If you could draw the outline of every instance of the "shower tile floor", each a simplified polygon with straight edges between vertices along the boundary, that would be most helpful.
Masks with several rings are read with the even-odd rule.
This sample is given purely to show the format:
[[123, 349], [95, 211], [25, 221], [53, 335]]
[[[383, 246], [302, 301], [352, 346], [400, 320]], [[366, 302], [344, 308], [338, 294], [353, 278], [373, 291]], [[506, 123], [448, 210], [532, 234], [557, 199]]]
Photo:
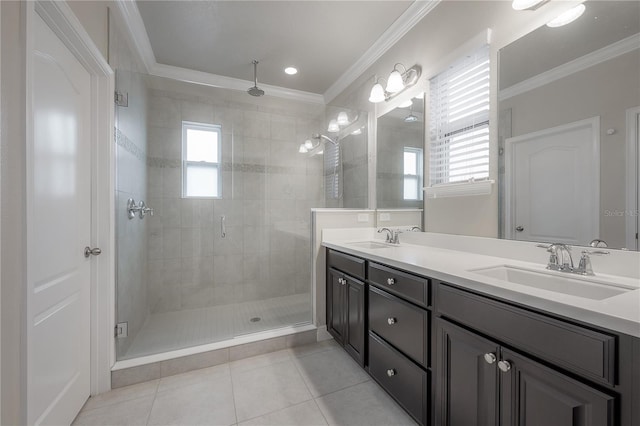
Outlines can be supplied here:
[[[129, 359], [199, 345], [230, 339], [239, 336], [288, 326], [305, 324], [311, 322], [311, 297], [309, 293], [305, 293], [256, 301], [210, 307], [153, 314], [149, 316], [127, 351], [120, 359]], [[260, 321], [250, 321], [258, 317]]]
[[332, 340], [304, 346], [300, 346], [173, 376], [121, 388], [90, 398], [74, 421], [74, 425], [320, 425], [417, 425], [355, 361]]

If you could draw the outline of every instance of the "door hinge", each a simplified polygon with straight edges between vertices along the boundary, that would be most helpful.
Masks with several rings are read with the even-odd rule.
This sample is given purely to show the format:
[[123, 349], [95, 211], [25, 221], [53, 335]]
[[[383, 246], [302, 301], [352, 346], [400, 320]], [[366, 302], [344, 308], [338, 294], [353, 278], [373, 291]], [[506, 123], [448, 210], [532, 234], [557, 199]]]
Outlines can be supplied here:
[[124, 338], [128, 337], [128, 322], [120, 322], [122, 323], [117, 323], [115, 327], [115, 337], [118, 338]]
[[114, 99], [116, 106], [124, 107], [128, 107], [128, 93], [123, 93], [116, 91], [114, 97]]

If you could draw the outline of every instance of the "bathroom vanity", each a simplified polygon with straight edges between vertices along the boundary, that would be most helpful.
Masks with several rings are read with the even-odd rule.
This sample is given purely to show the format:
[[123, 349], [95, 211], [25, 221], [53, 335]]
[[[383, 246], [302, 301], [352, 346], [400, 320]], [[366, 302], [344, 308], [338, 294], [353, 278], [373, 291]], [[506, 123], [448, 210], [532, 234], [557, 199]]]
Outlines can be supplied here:
[[[380, 241], [339, 241], [328, 236], [323, 243], [327, 251], [327, 329], [389, 394], [421, 425], [635, 425], [640, 424], [640, 323], [636, 318], [640, 309], [640, 288], [637, 277], [620, 278], [624, 286], [601, 292], [590, 289], [583, 304], [578, 294], [555, 294], [548, 290], [532, 289], [487, 275], [486, 265], [521, 267], [526, 264], [517, 258], [504, 258], [417, 244], [386, 245]], [[617, 315], [594, 310], [598, 303], [618, 311]], [[503, 241], [497, 244], [522, 244]]]

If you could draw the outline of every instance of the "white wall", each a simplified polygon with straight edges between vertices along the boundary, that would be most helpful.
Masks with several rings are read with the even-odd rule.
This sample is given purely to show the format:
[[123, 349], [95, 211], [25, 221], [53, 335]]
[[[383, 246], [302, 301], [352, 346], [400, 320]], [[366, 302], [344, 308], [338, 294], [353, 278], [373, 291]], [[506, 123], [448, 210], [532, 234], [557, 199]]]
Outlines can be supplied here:
[[1, 246], [2, 261], [1, 280], [1, 337], [2, 415], [1, 424], [22, 424], [23, 415], [21, 379], [24, 368], [24, 346], [21, 338], [23, 329], [24, 290], [23, 285], [26, 281], [24, 264], [25, 256], [25, 233], [24, 222], [26, 197], [25, 192], [25, 80], [24, 58], [25, 54], [23, 16], [25, 2], [0, 2], [1, 11], [1, 82], [2, 102], [1, 144], [2, 177], [1, 202], [3, 207], [1, 222], [2, 235]]

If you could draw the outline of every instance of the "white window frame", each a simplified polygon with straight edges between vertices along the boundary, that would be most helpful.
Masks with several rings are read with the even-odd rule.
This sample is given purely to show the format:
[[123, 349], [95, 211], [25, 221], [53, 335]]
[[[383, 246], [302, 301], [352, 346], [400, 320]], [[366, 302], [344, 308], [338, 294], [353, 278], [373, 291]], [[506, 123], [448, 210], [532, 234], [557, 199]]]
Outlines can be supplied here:
[[[222, 130], [221, 125], [183, 121], [182, 126], [182, 198], [205, 199], [217, 199], [222, 198]], [[217, 133], [217, 156], [218, 162], [192, 161], [187, 160], [187, 130], [197, 130]], [[213, 196], [199, 196], [187, 195], [187, 169], [189, 165], [207, 166], [215, 169], [217, 174], [217, 195]]]
[[[403, 150], [403, 170], [404, 168], [404, 153], [411, 153], [415, 154], [416, 158], [416, 174], [407, 174], [405, 169], [403, 172], [403, 199], [407, 201], [419, 201], [423, 199], [422, 192], [423, 194], [422, 187], [423, 183], [421, 180], [423, 176], [424, 171], [423, 164], [424, 156], [424, 152], [422, 148], [412, 147], [405, 146]], [[415, 179], [416, 183], [416, 191], [415, 198], [404, 198], [405, 191], [404, 190], [404, 184], [407, 178]]]
[[[489, 132], [491, 110], [473, 117], [473, 122], [462, 125], [458, 127], [452, 126], [448, 128], [450, 122], [444, 120], [434, 124], [433, 115], [447, 113], [448, 110], [438, 110], [438, 105], [433, 105], [434, 100], [430, 90], [430, 98], [432, 114], [430, 126], [429, 151], [430, 162], [429, 186], [424, 188], [427, 198], [491, 194], [493, 180], [489, 179], [490, 169], [486, 171], [486, 176], [473, 177], [468, 180], [450, 180], [448, 176], [442, 181], [433, 181], [437, 178], [433, 175], [438, 172], [434, 167], [434, 162], [441, 160], [447, 161], [446, 155], [434, 155], [434, 149], [443, 150], [442, 141], [437, 139], [439, 135], [434, 132], [443, 131], [439, 126], [443, 123], [445, 127], [447, 134], [452, 135], [484, 127]], [[444, 75], [451, 69], [459, 68], [463, 63], [465, 54], [455, 61], [442, 72], [436, 75], [430, 80], [430, 84], [448, 84], [448, 76]], [[476, 55], [484, 49], [486, 60], [490, 61], [491, 56], [489, 44], [484, 44], [473, 51], [472, 55]], [[486, 164], [490, 168], [490, 140], [487, 132]], [[486, 106], [490, 107], [490, 90], [486, 100]], [[490, 69], [491, 63], [489, 62], [489, 71], [488, 81], [491, 81]], [[446, 171], [449, 164], [440, 167]]]

